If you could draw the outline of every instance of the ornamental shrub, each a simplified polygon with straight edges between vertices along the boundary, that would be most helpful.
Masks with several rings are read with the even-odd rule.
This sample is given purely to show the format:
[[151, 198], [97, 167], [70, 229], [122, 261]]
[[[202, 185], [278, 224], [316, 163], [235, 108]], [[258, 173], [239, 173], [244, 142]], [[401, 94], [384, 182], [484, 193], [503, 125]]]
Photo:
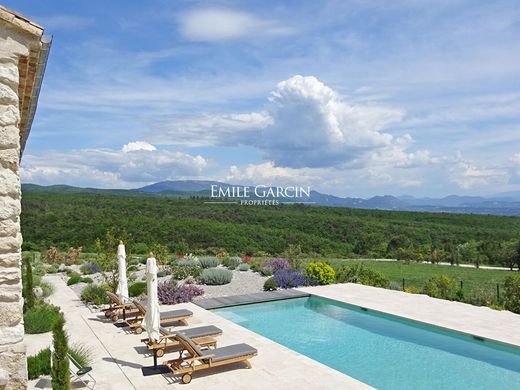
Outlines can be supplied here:
[[263, 267], [268, 267], [272, 269], [274, 274], [275, 273], [280, 270], [287, 270], [291, 268], [290, 262], [286, 259], [282, 258], [273, 258], [275, 259], [270, 259], [265, 261], [262, 266]]
[[227, 269], [221, 268], [209, 268], [203, 270], [200, 279], [203, 284], [210, 285], [222, 285], [230, 283], [232, 279], [233, 275], [231, 271]]
[[46, 272], [50, 274], [55, 274], [55, 273], [59, 272], [59, 266], [57, 264], [53, 264], [48, 266], [47, 265]]
[[459, 288], [455, 280], [452, 279], [445, 275], [437, 275], [430, 278], [426, 283], [423, 289], [423, 293], [435, 298], [438, 298], [450, 300], [457, 300], [460, 293], [458, 292]]
[[207, 256], [209, 257], [203, 257], [199, 259], [200, 265], [203, 269], [209, 268], [213, 268], [218, 266], [220, 262], [219, 261], [217, 257], [211, 257]]
[[307, 265], [306, 269], [306, 273], [309, 278], [313, 279], [318, 281], [320, 285], [325, 285], [333, 283], [335, 279], [335, 272], [333, 268], [329, 265], [325, 263], [321, 262], [312, 262]]
[[270, 267], [263, 267], [260, 269], [260, 273], [264, 276], [272, 276], [273, 274], [274, 273], [272, 268]]
[[158, 284], [158, 298], [162, 304], [174, 304], [186, 302], [190, 302], [195, 296], [199, 296], [204, 294], [204, 290], [199, 286], [191, 284], [187, 284], [177, 285], [176, 282], [169, 281], [165, 281]]
[[239, 271], [248, 271], [250, 269], [250, 265], [247, 263], [241, 263], [238, 267]]
[[67, 356], [68, 350], [68, 338], [64, 328], [65, 321], [61, 313], [58, 318], [54, 323], [52, 330], [53, 330], [53, 341], [54, 351], [52, 354], [52, 366], [51, 370], [52, 384], [52, 390], [70, 390], [70, 383], [69, 360]]
[[191, 258], [187, 258], [176, 260], [175, 261], [175, 265], [182, 267], [201, 267], [199, 259], [196, 257], [192, 256]]
[[306, 279], [304, 274], [302, 270], [295, 270], [295, 271], [287, 269], [282, 269], [274, 273], [274, 278], [278, 286], [279, 287], [284, 289], [297, 287], [305, 285]]
[[183, 280], [191, 276], [196, 277], [194, 278], [199, 277], [202, 272], [202, 268], [197, 266], [172, 266], [170, 269], [170, 273], [173, 279], [179, 280]]
[[278, 286], [278, 285], [274, 277], [270, 277], [264, 282], [264, 286], [263, 287], [264, 291], [272, 291], [277, 290]]
[[94, 358], [94, 353], [92, 349], [88, 346], [84, 344], [79, 342], [74, 342], [69, 348], [69, 353], [76, 362], [82, 367], [87, 367], [91, 366]]
[[73, 285], [79, 283], [81, 280], [81, 276], [80, 274], [75, 272], [71, 272], [69, 275], [69, 278], [67, 282], [67, 285]]
[[515, 313], [520, 313], [520, 274], [509, 275], [505, 280], [504, 285], [504, 305], [506, 309]]
[[44, 375], [49, 375], [51, 372], [51, 363], [50, 365], [51, 355], [50, 348], [46, 348], [40, 351], [36, 355], [27, 357], [27, 363], [28, 379], [32, 380]]
[[376, 287], [388, 288], [389, 282], [387, 278], [381, 273], [372, 269], [368, 268], [361, 264], [357, 264], [352, 266], [346, 264], [342, 264], [336, 271], [336, 282], [341, 283], [356, 283]]
[[128, 290], [130, 297], [137, 297], [145, 293], [147, 287], [147, 283], [145, 282], [136, 282], [128, 287]]
[[109, 304], [109, 299], [106, 294], [106, 290], [100, 286], [96, 285], [89, 285], [84, 288], [81, 293], [81, 300], [86, 303], [92, 303], [96, 305]]
[[95, 263], [86, 263], [81, 266], [80, 271], [81, 271], [83, 275], [87, 275], [95, 273], [102, 271], [101, 270], [99, 265]]
[[32, 269], [31, 259], [28, 257], [26, 257], [24, 262], [25, 262], [26, 273], [25, 274], [25, 286], [23, 295], [25, 299], [24, 304], [24, 310], [28, 310], [34, 307], [36, 299], [34, 292], [34, 282], [33, 278]]
[[232, 256], [234, 257], [229, 257], [225, 258], [222, 260], [222, 264], [226, 267], [231, 270], [233, 270], [239, 266], [240, 263], [241, 265], [242, 260], [241, 258], [237, 256]]
[[47, 332], [51, 330], [54, 323], [60, 316], [58, 308], [52, 305], [42, 302], [27, 310], [24, 314], [24, 321], [25, 333], [30, 334], [38, 334]]

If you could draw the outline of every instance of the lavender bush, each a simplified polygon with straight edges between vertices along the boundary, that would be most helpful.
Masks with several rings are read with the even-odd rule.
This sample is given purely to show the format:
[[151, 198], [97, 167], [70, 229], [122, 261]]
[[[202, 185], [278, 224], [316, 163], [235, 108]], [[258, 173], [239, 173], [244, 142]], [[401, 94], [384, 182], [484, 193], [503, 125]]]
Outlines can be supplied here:
[[83, 265], [82, 265], [80, 269], [83, 274], [86, 275], [96, 273], [101, 271], [100, 267], [98, 264], [94, 263], [87, 263]]
[[306, 284], [306, 278], [302, 270], [292, 271], [288, 269], [283, 269], [278, 271], [274, 273], [274, 278], [277, 283], [278, 287], [285, 289], [297, 287], [302, 286]]
[[271, 268], [274, 273], [275, 273], [280, 270], [288, 270], [291, 268], [290, 263], [287, 259], [281, 258], [273, 258], [275, 259], [270, 259], [265, 261], [262, 266], [264, 268]]
[[203, 295], [204, 291], [201, 287], [191, 284], [176, 285], [176, 283], [170, 281], [166, 281], [158, 284], [158, 298], [162, 304], [174, 304], [186, 302], [190, 302], [193, 297]]

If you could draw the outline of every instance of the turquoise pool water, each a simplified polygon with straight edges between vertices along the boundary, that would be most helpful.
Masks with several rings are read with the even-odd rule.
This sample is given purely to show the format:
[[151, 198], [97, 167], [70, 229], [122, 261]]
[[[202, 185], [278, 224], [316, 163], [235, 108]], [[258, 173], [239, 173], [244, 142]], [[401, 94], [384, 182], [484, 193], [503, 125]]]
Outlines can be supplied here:
[[356, 307], [312, 296], [308, 298], [302, 298], [218, 309], [213, 311], [225, 318], [361, 381], [381, 389], [520, 389], [520, 351], [497, 343], [479, 341], [471, 337], [387, 315], [370, 311], [364, 311]]

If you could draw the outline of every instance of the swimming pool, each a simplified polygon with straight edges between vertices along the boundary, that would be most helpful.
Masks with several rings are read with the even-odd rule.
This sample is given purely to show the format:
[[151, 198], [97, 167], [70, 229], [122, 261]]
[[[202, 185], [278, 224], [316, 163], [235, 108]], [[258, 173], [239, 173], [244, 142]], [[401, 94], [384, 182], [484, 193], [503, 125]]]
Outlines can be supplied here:
[[357, 307], [314, 296], [218, 309], [212, 310], [225, 318], [363, 382], [380, 389], [520, 389], [520, 350], [490, 341], [482, 341], [466, 335], [372, 311], [365, 311]]

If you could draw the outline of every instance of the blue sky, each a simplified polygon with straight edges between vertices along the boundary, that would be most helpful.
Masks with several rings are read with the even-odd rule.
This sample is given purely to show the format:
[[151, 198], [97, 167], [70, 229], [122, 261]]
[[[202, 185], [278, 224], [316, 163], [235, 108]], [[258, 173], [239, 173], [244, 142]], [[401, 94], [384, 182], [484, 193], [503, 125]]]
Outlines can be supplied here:
[[166, 179], [212, 179], [243, 184], [309, 185], [314, 189], [343, 196], [370, 196], [380, 194], [431, 196], [454, 194], [486, 195], [520, 188], [520, 8], [516, 1], [286, 1], [110, 1], [29, 1], [3, 1], [5, 5], [42, 24], [54, 39], [37, 113], [22, 162], [22, 181], [32, 183], [131, 188]]

